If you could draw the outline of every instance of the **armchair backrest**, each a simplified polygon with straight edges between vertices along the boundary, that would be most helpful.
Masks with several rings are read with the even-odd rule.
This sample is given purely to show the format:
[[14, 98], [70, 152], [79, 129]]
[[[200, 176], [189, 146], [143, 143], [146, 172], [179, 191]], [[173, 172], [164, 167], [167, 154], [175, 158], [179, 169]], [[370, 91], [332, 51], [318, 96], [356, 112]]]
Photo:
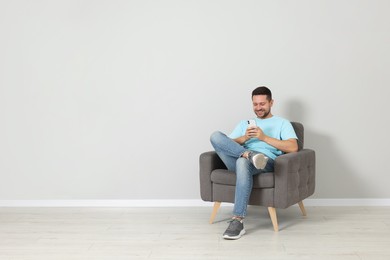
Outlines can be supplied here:
[[304, 128], [302, 124], [298, 122], [291, 122], [291, 123], [298, 138], [298, 150], [302, 150], [304, 145]]

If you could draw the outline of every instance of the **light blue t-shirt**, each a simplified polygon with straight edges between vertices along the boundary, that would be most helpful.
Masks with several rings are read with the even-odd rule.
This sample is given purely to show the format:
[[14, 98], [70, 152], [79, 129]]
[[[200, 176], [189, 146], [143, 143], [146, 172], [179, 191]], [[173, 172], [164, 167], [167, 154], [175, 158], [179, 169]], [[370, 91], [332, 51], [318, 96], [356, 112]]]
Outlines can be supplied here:
[[[287, 120], [283, 118], [276, 116], [272, 116], [271, 118], [263, 119], [255, 118], [256, 125], [261, 128], [265, 135], [266, 135], [279, 140], [298, 139], [291, 123]], [[255, 138], [251, 138], [242, 145], [249, 150], [259, 152], [264, 154], [272, 159], [274, 159], [278, 156], [283, 154], [283, 152], [268, 144]], [[233, 131], [229, 136], [232, 139], [234, 139], [245, 135], [246, 130], [248, 126], [247, 120], [243, 120], [237, 125]]]

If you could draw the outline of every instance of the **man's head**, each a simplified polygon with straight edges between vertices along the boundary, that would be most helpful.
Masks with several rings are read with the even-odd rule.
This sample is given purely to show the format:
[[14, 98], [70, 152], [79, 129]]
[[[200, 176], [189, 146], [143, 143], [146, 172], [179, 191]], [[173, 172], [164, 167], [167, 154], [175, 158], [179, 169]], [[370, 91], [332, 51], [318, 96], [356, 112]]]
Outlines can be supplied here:
[[257, 88], [252, 91], [252, 97], [253, 109], [257, 117], [263, 119], [267, 118], [272, 117], [271, 110], [273, 103], [272, 95], [271, 90], [264, 86], [262, 86]]

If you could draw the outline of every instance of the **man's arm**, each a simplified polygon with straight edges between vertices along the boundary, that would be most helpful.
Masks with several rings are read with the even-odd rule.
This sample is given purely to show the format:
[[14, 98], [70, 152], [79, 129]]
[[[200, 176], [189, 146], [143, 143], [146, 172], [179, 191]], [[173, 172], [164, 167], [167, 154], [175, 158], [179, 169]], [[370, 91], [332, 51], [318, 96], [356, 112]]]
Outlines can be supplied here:
[[279, 140], [268, 136], [264, 134], [264, 132], [258, 127], [256, 128], [252, 128], [247, 131], [248, 136], [251, 138], [255, 137], [264, 142], [286, 153], [294, 152], [298, 152], [298, 147], [297, 140], [293, 138], [286, 140]]
[[267, 136], [265, 136], [263, 140], [261, 140], [272, 146], [286, 153], [295, 152], [299, 151], [298, 150], [298, 147], [297, 140], [293, 138], [292, 139], [284, 140], [280, 140]]
[[249, 139], [245, 136], [241, 136], [241, 137], [233, 139], [234, 141], [241, 145], [242, 145]]

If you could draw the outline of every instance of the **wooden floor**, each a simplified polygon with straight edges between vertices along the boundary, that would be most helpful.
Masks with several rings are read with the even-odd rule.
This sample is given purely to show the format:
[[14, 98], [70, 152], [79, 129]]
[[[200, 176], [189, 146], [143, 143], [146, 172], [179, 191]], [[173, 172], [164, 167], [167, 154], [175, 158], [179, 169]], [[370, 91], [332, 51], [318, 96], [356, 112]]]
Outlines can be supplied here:
[[231, 207], [221, 207], [213, 225], [208, 223], [212, 208], [204, 207], [194, 208], [0, 208], [0, 260], [32, 259], [37, 260], [83, 259], [106, 260], [137, 259], [258, 259], [326, 259], [361, 260], [390, 259], [390, 207], [306, 207], [308, 217], [302, 217], [298, 206], [277, 211], [280, 231], [275, 234], [266, 207], [250, 207], [248, 216], [245, 222], [246, 235], [235, 241], [224, 240], [221, 236], [228, 225], [226, 221], [230, 217]]

